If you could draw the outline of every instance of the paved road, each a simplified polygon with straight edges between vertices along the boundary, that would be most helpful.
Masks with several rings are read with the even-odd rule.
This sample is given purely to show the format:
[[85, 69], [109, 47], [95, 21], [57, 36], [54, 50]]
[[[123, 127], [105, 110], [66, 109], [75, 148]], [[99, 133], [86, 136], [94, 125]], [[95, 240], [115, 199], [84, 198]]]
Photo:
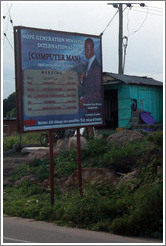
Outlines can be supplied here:
[[3, 243], [16, 243], [20, 244], [25, 243], [162, 243], [161, 241], [153, 240], [149, 239], [125, 237], [120, 236], [102, 232], [97, 232], [79, 229], [75, 229], [66, 227], [57, 226], [51, 223], [41, 222], [28, 219], [6, 216], [8, 215], [4, 215], [3, 223]]

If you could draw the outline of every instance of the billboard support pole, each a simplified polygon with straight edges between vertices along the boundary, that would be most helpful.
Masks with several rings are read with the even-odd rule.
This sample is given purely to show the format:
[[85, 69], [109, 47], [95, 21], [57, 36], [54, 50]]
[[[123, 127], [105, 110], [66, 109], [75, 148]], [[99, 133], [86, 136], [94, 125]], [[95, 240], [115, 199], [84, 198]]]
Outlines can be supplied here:
[[82, 175], [81, 160], [81, 149], [80, 134], [80, 128], [77, 128], [77, 161], [78, 175], [78, 179], [79, 191], [81, 196], [83, 195], [82, 186]]
[[54, 167], [53, 152], [53, 135], [52, 130], [49, 130], [49, 152], [50, 168], [50, 178], [49, 176], [50, 180], [50, 194], [51, 204], [53, 207], [54, 203]]

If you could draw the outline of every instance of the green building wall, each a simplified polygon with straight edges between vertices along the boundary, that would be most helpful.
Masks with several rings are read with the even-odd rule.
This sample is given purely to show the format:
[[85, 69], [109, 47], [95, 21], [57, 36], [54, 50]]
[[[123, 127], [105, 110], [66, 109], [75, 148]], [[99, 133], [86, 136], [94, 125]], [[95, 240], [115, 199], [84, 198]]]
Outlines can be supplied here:
[[127, 85], [121, 84], [117, 84], [115, 85], [110, 85], [104, 86], [104, 90], [117, 89], [118, 91], [118, 127], [123, 127], [127, 128], [130, 127], [131, 119], [132, 115], [131, 108], [131, 99], [137, 99], [137, 109], [142, 109], [145, 111], [151, 112], [152, 116], [154, 117], [155, 123], [162, 123], [163, 119], [163, 92], [162, 87], [152, 86]]
[[130, 126], [131, 114], [131, 104], [130, 91], [128, 85], [120, 85], [118, 91], [118, 123], [119, 123], [118, 127], [126, 127]]
[[129, 86], [130, 94], [131, 98], [133, 98], [137, 99], [137, 107], [138, 109], [142, 109], [145, 111], [146, 111], [150, 112], [153, 117], [155, 121], [155, 123], [162, 123], [163, 119], [163, 92], [162, 87], [152, 86], [141, 86], [131, 85]]

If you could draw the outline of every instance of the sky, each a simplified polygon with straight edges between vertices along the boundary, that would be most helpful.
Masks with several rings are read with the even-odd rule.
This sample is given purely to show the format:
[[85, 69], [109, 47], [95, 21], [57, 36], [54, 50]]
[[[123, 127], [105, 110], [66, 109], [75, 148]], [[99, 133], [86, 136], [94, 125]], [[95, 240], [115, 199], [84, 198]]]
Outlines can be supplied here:
[[[100, 35], [103, 31], [102, 40], [102, 52], [103, 72], [107, 72], [118, 73], [118, 45], [119, 19], [117, 11], [110, 3], [119, 3], [115, 1], [31, 1], [1, 1], [1, 64], [2, 78], [1, 83], [4, 99], [15, 91], [15, 76], [14, 49], [13, 26], [23, 26], [61, 31], [74, 32], [95, 35]], [[123, 4], [123, 36], [128, 37], [128, 42], [126, 54], [124, 74], [140, 76], [147, 76], [164, 82], [165, 76], [164, 72], [165, 36], [165, 1], [132, 1], [132, 7], [130, 8]], [[145, 7], [141, 7], [139, 3], [145, 3]], [[125, 2], [131, 3], [129, 0]]]

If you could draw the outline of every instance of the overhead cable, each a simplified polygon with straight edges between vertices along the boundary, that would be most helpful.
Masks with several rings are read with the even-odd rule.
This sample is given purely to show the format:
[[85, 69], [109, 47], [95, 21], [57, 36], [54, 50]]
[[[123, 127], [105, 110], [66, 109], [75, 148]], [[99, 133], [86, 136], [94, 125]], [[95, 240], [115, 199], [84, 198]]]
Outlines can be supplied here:
[[8, 9], [6, 15], [3, 16], [3, 19], [5, 19], [10, 11], [12, 7], [12, 3], [13, 4], [12, 2], [10, 8], [8, 8], [8, 3], [7, 6]]
[[[147, 4], [146, 7], [148, 7], [150, 11], [156, 12], [160, 14], [162, 14], [163, 11], [161, 10], [155, 9], [151, 9]], [[140, 9], [140, 7], [136, 6], [132, 6], [135, 8]], [[143, 10], [142, 8], [141, 10]]]
[[12, 4], [11, 3], [10, 10], [7, 3], [7, 6], [10, 19], [10, 22], [13, 28], [13, 21], [11, 17], [11, 12], [10, 12]]
[[6, 38], [9, 44], [13, 51], [14, 51], [14, 49], [12, 45], [7, 37], [6, 33], [5, 32], [4, 35]]
[[141, 29], [145, 22], [148, 16], [148, 15], [149, 10], [147, 6], [147, 10], [146, 15], [142, 23], [139, 28], [135, 31], [134, 30], [133, 34], [137, 32]]
[[[146, 13], [147, 12], [135, 9], [132, 8], [133, 11], [142, 12], [142, 13]], [[155, 13], [153, 13], [149, 11], [148, 14], [154, 14], [152, 15], [162, 16], [162, 15]]]
[[[102, 35], [103, 35], [105, 31], [109, 26], [119, 11], [119, 8], [109, 22], [101, 34]], [[127, 7], [128, 6], [126, 6], [123, 11], [124, 12]]]
[[118, 9], [116, 12], [107, 25], [101, 34], [102, 35], [103, 35], [105, 31], [109, 26], [119, 11]]
[[157, 9], [161, 9], [162, 11], [162, 8], [161, 7], [153, 6], [148, 6], [148, 7]]

